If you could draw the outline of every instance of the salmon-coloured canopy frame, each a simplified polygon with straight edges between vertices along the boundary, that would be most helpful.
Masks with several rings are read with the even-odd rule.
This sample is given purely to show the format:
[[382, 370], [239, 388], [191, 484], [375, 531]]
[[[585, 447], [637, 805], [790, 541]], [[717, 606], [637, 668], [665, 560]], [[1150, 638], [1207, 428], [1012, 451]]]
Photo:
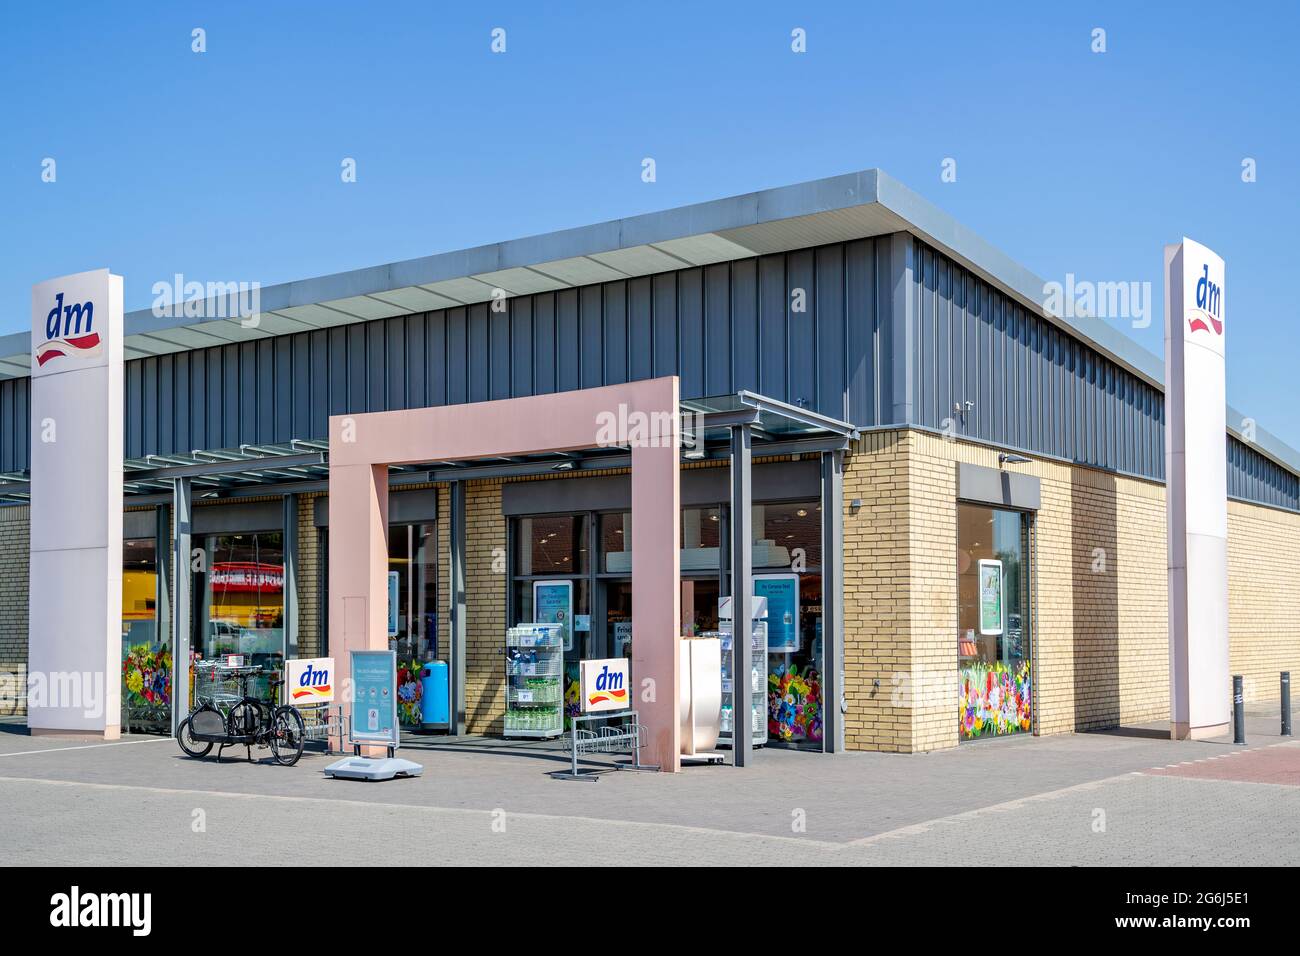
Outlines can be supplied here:
[[[350, 650], [387, 649], [388, 466], [591, 449], [608, 440], [609, 421], [646, 423], [631, 442], [633, 610], [632, 702], [647, 730], [645, 759], [669, 771], [680, 769], [680, 735], [677, 708], [679, 661], [679, 538], [680, 534], [678, 378], [668, 377], [625, 384], [545, 395], [477, 403], [330, 417], [329, 461], [329, 639], [340, 683], [350, 678]], [[465, 548], [476, 548], [470, 528]]]

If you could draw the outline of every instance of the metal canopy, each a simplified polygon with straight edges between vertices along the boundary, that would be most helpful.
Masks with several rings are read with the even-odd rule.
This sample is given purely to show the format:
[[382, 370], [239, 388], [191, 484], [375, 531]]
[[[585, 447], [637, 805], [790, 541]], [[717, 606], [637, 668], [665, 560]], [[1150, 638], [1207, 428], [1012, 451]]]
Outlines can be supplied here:
[[[126, 504], [160, 503], [164, 494], [169, 502], [175, 479], [191, 479], [195, 500], [325, 490], [328, 482], [328, 442], [322, 439], [294, 440], [284, 443], [245, 445], [231, 449], [195, 450], [186, 455], [154, 455], [124, 460], [123, 490]], [[731, 428], [742, 425], [750, 427], [755, 457], [845, 450], [860, 432], [851, 424], [747, 390], [680, 402], [684, 461], [725, 460], [730, 456]], [[390, 467], [390, 482], [401, 484], [429, 481], [438, 482], [599, 470], [630, 467], [630, 447], [612, 446], [537, 455], [487, 457], [464, 461], [442, 461]], [[31, 500], [28, 472], [0, 474], [0, 504], [21, 504]]]

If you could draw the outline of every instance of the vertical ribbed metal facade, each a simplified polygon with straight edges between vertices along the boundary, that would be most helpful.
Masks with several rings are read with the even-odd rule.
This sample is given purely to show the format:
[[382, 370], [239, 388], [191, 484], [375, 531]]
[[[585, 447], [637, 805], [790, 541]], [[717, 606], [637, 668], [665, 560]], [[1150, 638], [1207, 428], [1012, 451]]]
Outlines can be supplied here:
[[499, 313], [486, 303], [131, 361], [126, 368], [126, 452], [128, 457], [326, 436], [328, 415], [470, 402], [564, 391], [671, 374], [680, 375], [682, 397], [702, 397], [747, 388], [841, 418], [876, 422], [875, 362], [881, 289], [878, 241], [863, 240], [510, 299]]
[[30, 378], [0, 380], [0, 472], [12, 472], [23, 471], [29, 467], [30, 453]]
[[1001, 445], [1041, 453], [1104, 469], [1164, 480], [1164, 412], [1161, 392], [1023, 307], [959, 265], [919, 241], [913, 246], [916, 393], [913, 404], [916, 423]]
[[1247, 444], [1232, 436], [1227, 436], [1228, 496], [1294, 510], [1300, 510], [1300, 477], [1282, 467]]
[[[328, 416], [542, 394], [673, 374], [681, 376], [681, 396], [695, 398], [749, 389], [867, 427], [912, 424], [1122, 473], [1164, 479], [1164, 417], [1162, 392], [1082, 344], [921, 241], [900, 233], [510, 299], [500, 313], [484, 303], [128, 361], [125, 370], [125, 444], [128, 458], [326, 436]], [[1232, 496], [1296, 510], [1300, 507], [1300, 478], [1247, 445], [1228, 438], [1228, 483]], [[29, 466], [29, 378], [0, 381], [0, 472], [21, 471]]]

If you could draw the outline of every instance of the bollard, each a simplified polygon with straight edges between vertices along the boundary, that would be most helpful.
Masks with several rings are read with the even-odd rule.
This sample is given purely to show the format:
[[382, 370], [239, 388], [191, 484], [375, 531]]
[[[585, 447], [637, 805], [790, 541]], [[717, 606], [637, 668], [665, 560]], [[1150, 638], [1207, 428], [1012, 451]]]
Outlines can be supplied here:
[[1290, 673], [1284, 670], [1281, 674], [1280, 684], [1281, 692], [1280, 696], [1281, 702], [1281, 735], [1285, 737], [1292, 736], [1290, 685]]
[[1234, 733], [1234, 745], [1246, 745], [1244, 722], [1244, 704], [1243, 679], [1241, 675], [1233, 675], [1233, 711]]

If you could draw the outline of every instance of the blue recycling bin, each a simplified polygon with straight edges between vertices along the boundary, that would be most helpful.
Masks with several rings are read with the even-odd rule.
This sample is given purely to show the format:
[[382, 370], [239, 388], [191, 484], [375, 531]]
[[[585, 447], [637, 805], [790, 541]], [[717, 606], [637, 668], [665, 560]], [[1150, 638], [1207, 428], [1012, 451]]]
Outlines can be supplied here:
[[437, 660], [426, 663], [421, 669], [420, 675], [421, 685], [421, 730], [444, 729], [449, 726], [449, 676], [448, 665], [443, 661]]

